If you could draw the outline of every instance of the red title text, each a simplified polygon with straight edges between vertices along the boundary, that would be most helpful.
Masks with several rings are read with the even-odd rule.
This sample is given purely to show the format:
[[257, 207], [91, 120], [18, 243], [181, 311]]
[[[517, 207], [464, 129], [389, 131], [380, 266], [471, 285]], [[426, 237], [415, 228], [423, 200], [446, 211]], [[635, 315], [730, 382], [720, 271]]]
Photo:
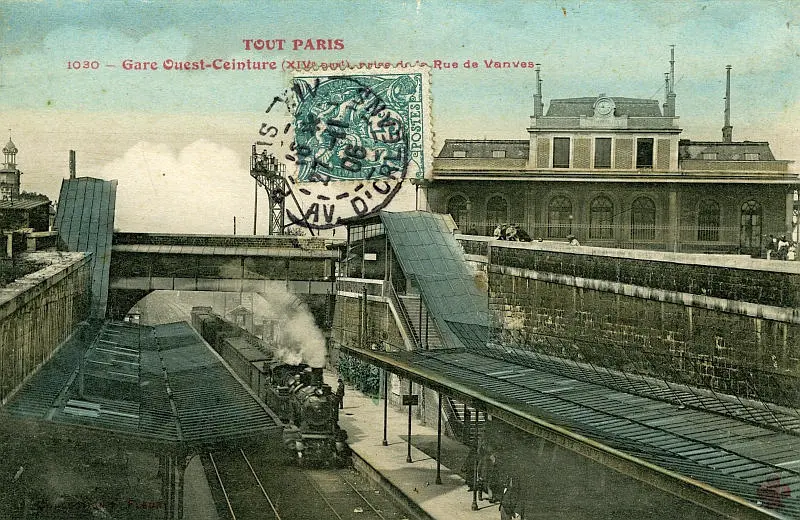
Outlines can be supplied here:
[[277, 51], [290, 50], [297, 51], [302, 50], [306, 51], [331, 50], [343, 50], [345, 46], [344, 40], [340, 38], [334, 39], [328, 38], [326, 39], [312, 38], [306, 39], [243, 39], [244, 50], [269, 51]]

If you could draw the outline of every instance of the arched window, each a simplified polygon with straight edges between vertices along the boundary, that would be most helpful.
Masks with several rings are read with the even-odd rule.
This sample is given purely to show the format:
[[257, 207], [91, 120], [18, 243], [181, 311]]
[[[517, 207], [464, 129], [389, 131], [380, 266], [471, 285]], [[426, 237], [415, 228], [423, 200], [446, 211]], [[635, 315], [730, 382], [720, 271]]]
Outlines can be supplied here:
[[548, 238], [563, 238], [572, 233], [572, 203], [568, 198], [561, 196], [551, 198], [548, 208]]
[[502, 196], [497, 195], [490, 197], [486, 204], [487, 226], [487, 234], [491, 235], [495, 227], [499, 224], [508, 223], [509, 216], [508, 213], [508, 203]]
[[459, 195], [454, 195], [448, 199], [446, 210], [448, 214], [450, 214], [461, 232], [464, 233], [468, 230], [464, 229], [467, 225], [469, 216], [467, 206], [468, 202], [465, 196]]
[[655, 240], [656, 209], [655, 204], [649, 197], [640, 197], [633, 201], [631, 208], [631, 239], [636, 240]]
[[613, 228], [613, 204], [606, 196], [599, 196], [590, 202], [590, 224], [589, 237], [596, 239], [610, 239], [614, 237]]
[[698, 210], [698, 224], [697, 241], [719, 241], [720, 216], [720, 209], [719, 204], [712, 200], [704, 200], [700, 202]]
[[762, 230], [762, 208], [760, 204], [753, 199], [744, 203], [741, 208], [740, 227], [740, 247], [743, 252], [751, 252], [760, 251]]

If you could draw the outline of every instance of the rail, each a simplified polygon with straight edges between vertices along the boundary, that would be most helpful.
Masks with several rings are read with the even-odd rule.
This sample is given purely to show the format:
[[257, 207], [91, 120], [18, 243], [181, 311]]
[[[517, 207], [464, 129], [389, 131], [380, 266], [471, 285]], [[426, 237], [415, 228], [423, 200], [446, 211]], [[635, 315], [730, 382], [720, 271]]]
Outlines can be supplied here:
[[386, 281], [383, 286], [385, 290], [385, 294], [388, 298], [390, 304], [394, 307], [400, 322], [399, 324], [404, 335], [409, 338], [412, 343], [415, 350], [419, 350], [421, 346], [420, 338], [418, 338], [412, 325], [405, 306], [400, 300], [391, 281]]
[[362, 278], [340, 277], [337, 280], [337, 293], [348, 293], [362, 295], [365, 287], [366, 288], [368, 296], [373, 296], [384, 297], [384, 280], [379, 280]]

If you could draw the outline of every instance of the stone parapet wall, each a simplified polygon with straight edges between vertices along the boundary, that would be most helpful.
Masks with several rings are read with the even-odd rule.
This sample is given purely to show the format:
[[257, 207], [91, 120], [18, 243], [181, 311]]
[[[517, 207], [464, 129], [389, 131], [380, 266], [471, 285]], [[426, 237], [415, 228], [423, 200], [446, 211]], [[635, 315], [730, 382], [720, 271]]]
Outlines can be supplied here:
[[490, 311], [492, 316], [491, 341], [497, 344], [514, 345], [541, 353], [617, 370], [794, 407], [800, 399], [800, 323], [795, 305], [800, 277], [787, 268], [777, 273], [758, 267], [782, 263], [749, 260], [743, 265], [711, 265], [714, 259], [668, 258], [642, 258], [628, 251], [606, 256], [606, 251], [583, 247], [543, 250], [492, 246], [489, 270]]
[[80, 322], [88, 318], [90, 299], [91, 267], [90, 256], [83, 253], [52, 253], [36, 252], [24, 254], [22, 259], [48, 265], [0, 289], [0, 403], [4, 404], [20, 385], [48, 359], [62, 342], [76, 330]]
[[572, 247], [564, 244], [531, 243], [521, 246], [510, 243], [501, 246], [491, 242], [491, 264], [588, 279], [608, 281], [682, 293], [789, 308], [800, 308], [800, 265], [793, 262], [769, 261], [731, 255], [705, 255], [624, 250], [605, 248]]

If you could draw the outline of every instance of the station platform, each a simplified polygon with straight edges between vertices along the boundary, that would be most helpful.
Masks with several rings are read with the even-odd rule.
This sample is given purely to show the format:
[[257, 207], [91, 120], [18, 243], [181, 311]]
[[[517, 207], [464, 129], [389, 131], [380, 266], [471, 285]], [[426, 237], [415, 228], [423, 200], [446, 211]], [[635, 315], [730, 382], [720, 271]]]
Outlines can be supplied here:
[[[419, 519], [449, 520], [456, 519], [495, 520], [500, 518], [499, 504], [489, 502], [486, 496], [478, 502], [478, 511], [472, 510], [472, 492], [468, 490], [465, 481], [458, 473], [469, 453], [469, 447], [442, 434], [442, 464], [440, 468], [441, 485], [436, 484], [436, 470], [437, 428], [419, 424], [415, 417], [412, 421], [411, 463], [407, 463], [407, 436], [408, 414], [389, 406], [387, 414], [387, 446], [383, 446], [383, 401], [366, 396], [348, 385], [345, 389], [344, 409], [340, 411], [339, 423], [348, 433], [348, 444], [360, 463], [366, 466], [366, 473], [377, 473], [416, 510]], [[326, 371], [324, 381], [336, 389], [338, 376]]]

